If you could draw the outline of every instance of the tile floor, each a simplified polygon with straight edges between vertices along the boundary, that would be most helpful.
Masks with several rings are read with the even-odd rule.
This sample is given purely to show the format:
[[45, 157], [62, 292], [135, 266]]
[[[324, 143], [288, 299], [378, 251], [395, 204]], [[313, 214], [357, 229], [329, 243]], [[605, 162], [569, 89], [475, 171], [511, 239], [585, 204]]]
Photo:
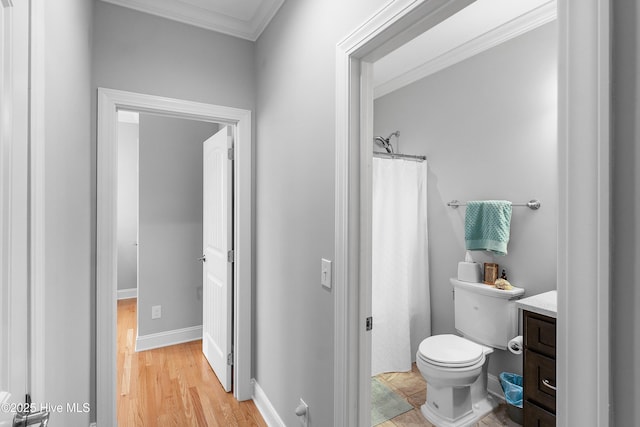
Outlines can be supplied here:
[[[414, 363], [412, 371], [404, 373], [389, 373], [377, 375], [377, 378], [407, 400], [414, 408], [414, 409], [378, 425], [378, 427], [432, 427], [434, 426], [421, 415], [420, 406], [426, 401], [426, 385], [425, 381]], [[518, 427], [520, 426], [511, 420], [510, 420], [506, 412], [506, 403], [501, 403], [495, 411], [488, 415], [476, 424], [475, 427], [495, 427], [499, 426]]]

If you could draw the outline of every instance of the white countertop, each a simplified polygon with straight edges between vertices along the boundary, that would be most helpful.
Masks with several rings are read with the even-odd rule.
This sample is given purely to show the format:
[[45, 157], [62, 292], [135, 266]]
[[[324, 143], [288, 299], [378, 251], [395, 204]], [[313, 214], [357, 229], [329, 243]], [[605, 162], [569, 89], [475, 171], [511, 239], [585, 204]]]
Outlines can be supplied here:
[[516, 301], [516, 306], [519, 308], [540, 314], [555, 318], [557, 317], [557, 290], [551, 291], [520, 299]]

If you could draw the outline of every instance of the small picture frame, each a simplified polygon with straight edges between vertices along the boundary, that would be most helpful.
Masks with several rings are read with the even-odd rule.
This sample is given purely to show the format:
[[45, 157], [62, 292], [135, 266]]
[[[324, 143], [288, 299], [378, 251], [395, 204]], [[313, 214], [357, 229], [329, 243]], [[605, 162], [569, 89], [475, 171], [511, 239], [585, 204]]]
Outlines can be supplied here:
[[484, 279], [483, 283], [489, 285], [494, 285], [498, 277], [499, 265], [495, 263], [484, 263]]

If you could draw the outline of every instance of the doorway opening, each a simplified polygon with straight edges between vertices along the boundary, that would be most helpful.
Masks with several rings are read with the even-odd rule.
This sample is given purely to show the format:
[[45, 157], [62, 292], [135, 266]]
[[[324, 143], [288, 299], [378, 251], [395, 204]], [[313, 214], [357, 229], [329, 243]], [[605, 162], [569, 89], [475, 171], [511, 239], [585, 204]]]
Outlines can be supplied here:
[[233, 171], [233, 203], [235, 207], [232, 220], [234, 257], [233, 268], [233, 339], [235, 350], [229, 361], [233, 364], [234, 397], [238, 400], [247, 400], [252, 397], [251, 380], [251, 207], [251, 112], [246, 110], [101, 88], [98, 92], [98, 127], [97, 274], [97, 405], [102, 410], [97, 413], [99, 425], [114, 425], [116, 418], [115, 392], [116, 362], [115, 357], [116, 341], [117, 249], [117, 134], [117, 110], [126, 110], [190, 120], [227, 125], [235, 130], [235, 143], [230, 153], [236, 159]]
[[[118, 329], [117, 352], [118, 418], [121, 425], [127, 425], [131, 411], [148, 417], [162, 417], [163, 406], [158, 404], [148, 391], [147, 383], [157, 376], [158, 380], [166, 375], [173, 380], [164, 379], [163, 393], [169, 396], [181, 396], [181, 384], [190, 388], [210, 383], [209, 369], [188, 372], [191, 365], [183, 364], [180, 370], [163, 369], [161, 364], [148, 362], [160, 359], [169, 366], [175, 366], [192, 357], [197, 367], [208, 362], [217, 377], [211, 384], [221, 383], [225, 391], [231, 391], [231, 366], [228, 359], [232, 345], [232, 293], [212, 295], [212, 288], [225, 291], [232, 288], [232, 260], [227, 259], [227, 249], [232, 243], [232, 228], [228, 221], [232, 216], [233, 202], [230, 173], [220, 174], [223, 169], [229, 172], [233, 161], [227, 153], [232, 141], [233, 127], [163, 115], [118, 110], [118, 198], [117, 202], [118, 268]], [[211, 236], [226, 247], [208, 252], [209, 263], [205, 263], [206, 241]], [[207, 147], [214, 140], [219, 142], [213, 165]], [[212, 339], [212, 324], [220, 325], [217, 331], [224, 333], [223, 339]], [[215, 264], [215, 254], [224, 251], [224, 265]], [[192, 352], [188, 342], [201, 346], [200, 354]], [[203, 269], [214, 266], [213, 271], [204, 273]], [[221, 278], [211, 285], [210, 277]], [[224, 182], [217, 181], [219, 176], [224, 176]]]
[[[558, 300], [558, 424], [587, 424], [596, 419], [599, 425], [608, 426], [610, 397], [609, 374], [609, 177], [609, 2], [595, 4], [570, 0], [558, 0], [559, 51], [558, 152], [559, 195], [558, 200], [558, 269], [557, 278]], [[367, 330], [371, 279], [371, 174], [373, 130], [373, 63], [392, 51], [470, 4], [473, 0], [399, 0], [388, 5], [337, 45], [336, 163], [335, 304], [334, 425], [366, 425], [370, 403], [370, 367], [367, 361], [372, 338]], [[581, 220], [584, 212], [589, 212], [591, 220]], [[579, 333], [594, 339], [579, 340]], [[584, 268], [584, 259], [589, 259], [589, 268]], [[594, 183], [586, 189], [584, 181]], [[586, 401], [590, 410], [584, 411]]]
[[[374, 142], [372, 166], [372, 270], [370, 314], [374, 326], [371, 332], [372, 424], [388, 419], [398, 424], [428, 420], [436, 425], [439, 414], [422, 407], [429, 397], [425, 380], [416, 363], [418, 348], [428, 336], [458, 335], [451, 277], [455, 278], [457, 262], [465, 259], [464, 217], [466, 208], [454, 209], [446, 206], [452, 200], [510, 199], [516, 203], [536, 197], [543, 200], [543, 209], [535, 211], [514, 207], [511, 215], [509, 253], [499, 257], [485, 251], [471, 251], [475, 263], [498, 263], [515, 286], [525, 288], [528, 296], [555, 289], [556, 266], [558, 181], [557, 176], [557, 29], [555, 1], [529, 0], [515, 4], [508, 1], [478, 0], [373, 63], [373, 120]], [[494, 346], [476, 383], [480, 392], [473, 395], [472, 416], [492, 426], [508, 416], [498, 375], [505, 371], [522, 375], [522, 358]], [[382, 404], [388, 394], [408, 401], [390, 411]], [[518, 336], [517, 323], [511, 327], [511, 336]], [[464, 338], [471, 342], [480, 343], [477, 336]], [[513, 304], [512, 311], [515, 318], [518, 309]]]

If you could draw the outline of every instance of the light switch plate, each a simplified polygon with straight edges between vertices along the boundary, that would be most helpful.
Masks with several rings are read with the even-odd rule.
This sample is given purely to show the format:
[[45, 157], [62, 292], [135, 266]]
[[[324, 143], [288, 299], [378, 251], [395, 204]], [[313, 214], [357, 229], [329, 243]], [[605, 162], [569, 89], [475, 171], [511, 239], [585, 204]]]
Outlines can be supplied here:
[[322, 286], [328, 289], [332, 289], [332, 265], [331, 261], [322, 258], [321, 273], [321, 282]]

